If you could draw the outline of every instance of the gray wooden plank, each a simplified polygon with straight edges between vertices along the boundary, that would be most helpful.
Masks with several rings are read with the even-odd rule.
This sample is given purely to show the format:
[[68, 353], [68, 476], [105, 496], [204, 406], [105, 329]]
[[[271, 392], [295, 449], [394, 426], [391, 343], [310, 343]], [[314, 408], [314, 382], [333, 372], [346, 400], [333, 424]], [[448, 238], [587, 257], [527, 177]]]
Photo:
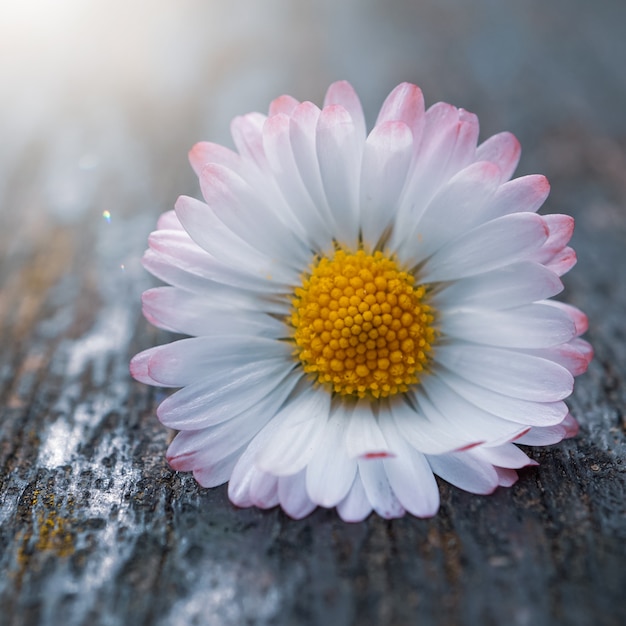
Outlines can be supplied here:
[[[625, 622], [626, 527], [624, 497], [626, 343], [624, 333], [626, 254], [626, 167], [624, 3], [524, 0], [509, 6], [487, 0], [324, 2], [306, 6], [285, 1], [220, 3], [131, 2], [123, 15], [101, 1], [81, 9], [69, 2], [30, 30], [2, 8], [0, 76], [5, 96], [0, 104], [0, 557], [0, 624], [20, 624], [352, 624], [619, 624]], [[138, 263], [154, 220], [181, 193], [198, 193], [184, 156], [190, 145], [201, 137], [225, 142], [231, 116], [264, 106], [282, 91], [319, 101], [330, 80], [346, 77], [359, 88], [370, 122], [387, 90], [403, 79], [422, 85], [429, 103], [442, 98], [479, 113], [484, 136], [505, 129], [515, 131], [525, 147], [520, 172], [540, 171], [548, 175], [554, 188], [545, 210], [574, 214], [579, 265], [566, 278], [566, 299], [587, 311], [596, 358], [569, 402], [582, 427], [579, 437], [552, 448], [530, 451], [541, 467], [522, 471], [518, 485], [488, 497], [471, 496], [441, 483], [442, 507], [436, 519], [387, 521], [371, 516], [364, 524], [346, 525], [331, 511], [319, 511], [297, 523], [277, 511], [239, 510], [228, 503], [225, 488], [204, 491], [187, 475], [170, 471], [163, 456], [171, 434], [158, 424], [153, 411], [165, 394], [130, 380], [127, 360], [140, 349], [169, 340], [167, 334], [151, 329], [139, 314], [139, 295], [151, 282]]]

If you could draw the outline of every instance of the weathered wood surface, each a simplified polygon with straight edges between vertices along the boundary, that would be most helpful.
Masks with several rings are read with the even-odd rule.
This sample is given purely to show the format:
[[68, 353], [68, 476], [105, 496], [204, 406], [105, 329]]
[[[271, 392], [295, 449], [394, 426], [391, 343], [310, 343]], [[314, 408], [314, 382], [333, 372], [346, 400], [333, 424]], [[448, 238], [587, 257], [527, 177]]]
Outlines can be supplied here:
[[[0, 374], [0, 625], [365, 624], [610, 625], [626, 623], [626, 515], [625, 511], [626, 249], [626, 5], [620, 0], [522, 0], [515, 2], [382, 0], [300, 3], [291, 0], [211, 2], [205, 0], [104, 2], [4, 0], [0, 12]], [[278, 511], [238, 510], [229, 504], [225, 489], [201, 490], [189, 475], [171, 472], [163, 456], [170, 435], [156, 420], [153, 410], [164, 394], [130, 380], [126, 363], [135, 352], [171, 338], [150, 328], [140, 315], [139, 294], [151, 281], [138, 264], [149, 230], [180, 193], [197, 194], [185, 152], [199, 138], [228, 142], [228, 121], [233, 115], [265, 107], [271, 98], [283, 92], [319, 102], [329, 81], [348, 77], [362, 95], [370, 122], [387, 91], [402, 79], [420, 83], [430, 104], [441, 98], [479, 113], [484, 136], [505, 129], [515, 131], [525, 147], [520, 172], [545, 172], [554, 186], [546, 210], [574, 214], [579, 264], [566, 279], [566, 298], [589, 313], [596, 358], [587, 374], [580, 378], [570, 404], [582, 427], [577, 439], [530, 453], [542, 466], [523, 471], [517, 486], [478, 498], [442, 484], [442, 508], [436, 519], [384, 521], [374, 516], [359, 525], [343, 524], [334, 512], [321, 510], [295, 523]]]

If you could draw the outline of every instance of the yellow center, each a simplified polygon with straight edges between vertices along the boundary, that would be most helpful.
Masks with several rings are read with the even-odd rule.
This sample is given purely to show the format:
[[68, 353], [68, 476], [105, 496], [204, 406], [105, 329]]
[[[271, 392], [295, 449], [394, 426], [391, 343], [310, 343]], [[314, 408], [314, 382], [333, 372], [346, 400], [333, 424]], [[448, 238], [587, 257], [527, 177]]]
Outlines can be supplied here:
[[395, 261], [378, 251], [370, 255], [362, 250], [352, 253], [339, 249], [332, 258], [323, 257], [314, 265], [309, 275], [305, 276], [292, 301], [293, 309], [290, 319], [298, 357], [305, 371], [316, 376], [318, 381], [340, 395], [385, 397], [404, 392], [412, 385], [416, 384], [428, 361], [435, 337], [433, 309], [425, 303], [426, 291], [424, 286], [416, 284], [412, 275], [400, 269]]

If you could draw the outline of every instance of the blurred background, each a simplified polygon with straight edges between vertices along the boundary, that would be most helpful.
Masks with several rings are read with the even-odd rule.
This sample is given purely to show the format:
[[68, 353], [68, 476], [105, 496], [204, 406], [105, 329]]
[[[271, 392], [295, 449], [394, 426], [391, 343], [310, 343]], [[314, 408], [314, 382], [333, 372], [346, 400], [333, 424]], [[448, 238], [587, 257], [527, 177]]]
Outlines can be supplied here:
[[[482, 138], [509, 129], [522, 141], [523, 153], [518, 173], [542, 172], [554, 183], [547, 210], [569, 212], [579, 219], [578, 233], [623, 232], [623, 206], [626, 199], [625, 114], [626, 4], [620, 0], [515, 0], [313, 0], [3, 0], [0, 6], [0, 255], [0, 284], [6, 288], [0, 303], [16, 300], [8, 295], [16, 278], [8, 259], [55, 259], [30, 268], [41, 284], [50, 284], [83, 254], [91, 253], [77, 264], [99, 291], [118, 292], [125, 286], [135, 297], [146, 283], [138, 261], [157, 215], [171, 207], [179, 194], [197, 195], [198, 189], [185, 155], [196, 141], [209, 140], [230, 145], [229, 124], [233, 116], [254, 110], [266, 111], [270, 101], [282, 92], [320, 104], [327, 86], [336, 79], [349, 79], [360, 94], [370, 125], [387, 92], [402, 80], [421, 85], [428, 105], [442, 99], [479, 114]], [[5, 326], [26, 330], [35, 309], [11, 311], [6, 305]]]
[[[0, 570], [0, 607], [17, 623], [83, 624], [99, 614], [103, 624], [342, 623], [414, 623], [416, 606], [424, 624], [618, 624], [597, 618], [623, 609], [624, 483], [624, 421], [626, 364], [625, 309], [626, 240], [626, 1], [616, 0], [0, 0], [0, 408]], [[171, 473], [163, 457], [169, 435], [158, 423], [153, 412], [163, 393], [131, 382], [126, 364], [135, 352], [170, 339], [140, 318], [139, 293], [153, 282], [139, 265], [149, 231], [180, 194], [199, 195], [186, 151], [199, 139], [232, 145], [228, 127], [233, 116], [255, 110], [266, 112], [270, 100], [283, 93], [321, 104], [326, 87], [336, 79], [348, 79], [360, 94], [370, 126], [384, 97], [398, 82], [411, 81], [422, 87], [428, 105], [443, 99], [479, 115], [482, 139], [506, 129], [519, 137], [524, 151], [518, 172], [547, 174], [553, 186], [545, 211], [574, 214], [579, 265], [566, 279], [565, 298], [589, 313], [596, 360], [570, 402], [583, 427], [580, 438], [534, 457], [543, 462], [519, 487], [482, 499], [442, 487], [442, 513], [429, 522], [371, 520], [354, 528], [338, 523], [334, 512], [318, 512], [305, 522], [291, 524], [280, 512], [234, 511], [223, 490], [201, 491], [189, 476]], [[506, 591], [506, 606], [488, 597], [494, 588]], [[397, 554], [399, 569], [378, 567]]]
[[[104, 199], [93, 194], [103, 176], [110, 180], [110, 212], [166, 209], [173, 200], [157, 188], [162, 175], [148, 183], [145, 173], [153, 165], [180, 179], [180, 192], [187, 191], [190, 179], [183, 163], [187, 149], [200, 138], [229, 143], [228, 125], [234, 115], [254, 110], [265, 111], [270, 100], [282, 92], [320, 103], [328, 83], [343, 77], [351, 81], [362, 98], [370, 124], [386, 93], [404, 79], [421, 85], [429, 104], [442, 99], [478, 113], [484, 137], [506, 128], [519, 135], [526, 150], [534, 153], [542, 133], [580, 127], [589, 135], [623, 135], [625, 131], [623, 63], [626, 55], [622, 26], [626, 21], [626, 4], [618, 0], [519, 0], [511, 3], [494, 0], [295, 0], [176, 0], [3, 0], [0, 9], [0, 136], [0, 193], [6, 194], [18, 175], [29, 174], [20, 203], [37, 202], [52, 219], [71, 221], [102, 205]], [[522, 160], [522, 169], [536, 161]], [[11, 209], [2, 201], [3, 215]]]

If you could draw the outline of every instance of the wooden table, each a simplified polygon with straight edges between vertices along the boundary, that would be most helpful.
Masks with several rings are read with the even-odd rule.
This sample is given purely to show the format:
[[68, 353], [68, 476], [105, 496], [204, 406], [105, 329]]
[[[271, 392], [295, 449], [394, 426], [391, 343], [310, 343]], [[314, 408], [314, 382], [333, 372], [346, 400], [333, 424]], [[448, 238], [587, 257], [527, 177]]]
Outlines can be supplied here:
[[[520, 0], [513, 2], [446, 0], [293, 1], [137, 0], [128, 2], [4, 0], [0, 12], [0, 421], [0, 625], [239, 625], [243, 624], [614, 625], [626, 623], [625, 417], [626, 327], [626, 4], [619, 0]], [[421, 84], [429, 104], [441, 98], [478, 113], [485, 136], [507, 128], [519, 137], [525, 150], [518, 173], [545, 172], [554, 188], [545, 210], [574, 214], [579, 265], [566, 278], [565, 299], [587, 311], [596, 359], [579, 381], [569, 406], [582, 426], [579, 436], [552, 448], [529, 451], [541, 467], [524, 470], [517, 485], [488, 497], [471, 496], [441, 482], [442, 508], [435, 519], [386, 521], [374, 516], [357, 525], [342, 524], [334, 511], [319, 510], [303, 521], [292, 521], [279, 511], [235, 510], [223, 489], [202, 490], [189, 475], [170, 471], [163, 455], [171, 435], [155, 419], [155, 407], [165, 394], [130, 380], [127, 361], [137, 351], [171, 339], [141, 318], [139, 295], [152, 282], [139, 261], [158, 214], [171, 207], [178, 194], [198, 195], [197, 184], [186, 162], [186, 150], [199, 138], [229, 143], [228, 122], [235, 114], [264, 109], [272, 98], [284, 92], [319, 102], [328, 83], [347, 77], [361, 94], [370, 123], [388, 90], [403, 79]]]

